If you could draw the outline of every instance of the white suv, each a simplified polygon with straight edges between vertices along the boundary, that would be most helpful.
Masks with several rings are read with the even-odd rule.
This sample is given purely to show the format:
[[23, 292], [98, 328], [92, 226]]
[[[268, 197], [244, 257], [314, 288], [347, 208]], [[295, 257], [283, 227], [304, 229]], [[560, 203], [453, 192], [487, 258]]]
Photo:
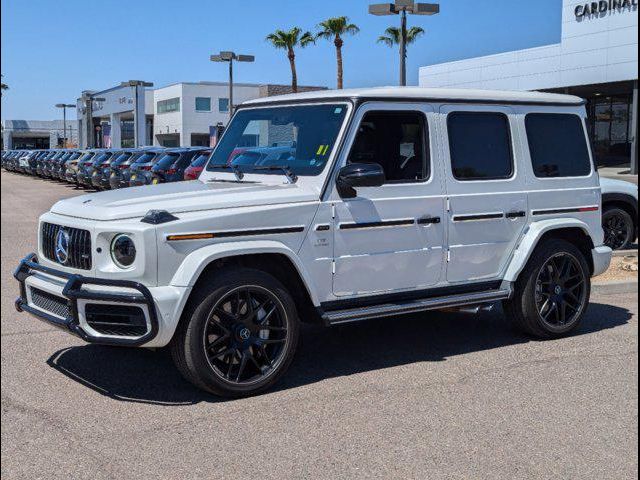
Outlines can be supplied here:
[[15, 306], [93, 343], [151, 347], [170, 346], [178, 369], [194, 384], [217, 395], [240, 396], [261, 392], [281, 377], [291, 362], [298, 342], [299, 322], [319, 322], [327, 326], [434, 309], [484, 306], [503, 301], [507, 316], [524, 331], [541, 339], [566, 335], [580, 323], [590, 300], [590, 278], [608, 269], [612, 250], [602, 244], [601, 192], [586, 133], [584, 101], [576, 97], [547, 94], [411, 88], [382, 88], [305, 93], [246, 102], [239, 108], [199, 180], [92, 194], [59, 201], [40, 220], [38, 253], [27, 256], [16, 270], [21, 292]]

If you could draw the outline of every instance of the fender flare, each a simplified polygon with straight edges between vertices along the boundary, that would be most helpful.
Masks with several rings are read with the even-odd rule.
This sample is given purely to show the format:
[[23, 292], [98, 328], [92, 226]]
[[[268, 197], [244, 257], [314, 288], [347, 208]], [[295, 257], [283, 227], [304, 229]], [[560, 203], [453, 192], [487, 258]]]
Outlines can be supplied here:
[[255, 254], [283, 254], [290, 260], [297, 271], [314, 305], [319, 307], [320, 303], [315, 291], [311, 277], [296, 253], [284, 244], [276, 241], [259, 240], [258, 241], [226, 242], [205, 246], [188, 254], [176, 271], [170, 283], [171, 286], [180, 287], [193, 287], [206, 267], [213, 261], [223, 258]]
[[550, 219], [537, 222], [531, 224], [515, 250], [505, 274], [504, 280], [510, 282], [515, 282], [527, 263], [531, 255], [537, 246], [542, 236], [551, 231], [572, 228], [580, 228], [587, 236], [592, 237], [589, 227], [585, 222], [575, 218], [563, 218], [561, 219]]

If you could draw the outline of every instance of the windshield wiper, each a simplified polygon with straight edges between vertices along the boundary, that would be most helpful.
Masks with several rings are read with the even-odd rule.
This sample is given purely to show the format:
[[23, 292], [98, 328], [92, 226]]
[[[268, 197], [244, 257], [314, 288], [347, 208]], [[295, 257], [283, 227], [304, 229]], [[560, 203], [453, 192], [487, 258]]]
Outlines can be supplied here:
[[236, 177], [237, 181], [241, 181], [244, 177], [244, 175], [237, 165], [221, 164], [212, 164], [214, 165], [209, 165], [208, 169], [209, 168], [212, 168], [231, 169]]
[[297, 183], [298, 176], [293, 172], [289, 166], [283, 165], [271, 165], [269, 166], [256, 166], [252, 169], [255, 171], [281, 171], [286, 177], [291, 184]]

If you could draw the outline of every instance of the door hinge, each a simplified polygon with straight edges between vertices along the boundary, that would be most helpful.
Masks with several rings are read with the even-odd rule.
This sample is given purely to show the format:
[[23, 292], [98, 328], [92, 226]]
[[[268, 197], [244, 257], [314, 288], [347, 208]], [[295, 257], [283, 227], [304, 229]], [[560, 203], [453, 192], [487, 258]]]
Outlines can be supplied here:
[[332, 261], [332, 274], [335, 275], [336, 271], [336, 265], [335, 261]]
[[332, 219], [335, 219], [335, 204], [331, 204], [331, 215]]
[[447, 262], [448, 264], [451, 260], [451, 251], [449, 250], [447, 250]]
[[449, 212], [451, 211], [451, 202], [450, 198], [447, 198], [446, 201], [446, 211]]

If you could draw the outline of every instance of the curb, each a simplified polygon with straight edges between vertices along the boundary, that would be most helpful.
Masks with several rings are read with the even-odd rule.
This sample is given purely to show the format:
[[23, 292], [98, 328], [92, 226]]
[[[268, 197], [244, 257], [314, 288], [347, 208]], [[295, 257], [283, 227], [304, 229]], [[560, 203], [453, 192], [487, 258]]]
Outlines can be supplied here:
[[612, 257], [621, 257], [632, 256], [637, 257], [638, 255], [638, 249], [631, 249], [629, 250], [621, 250], [613, 251]]
[[592, 293], [599, 294], [613, 294], [638, 293], [638, 280], [634, 281], [613, 281], [601, 283], [596, 283], [592, 284]]

